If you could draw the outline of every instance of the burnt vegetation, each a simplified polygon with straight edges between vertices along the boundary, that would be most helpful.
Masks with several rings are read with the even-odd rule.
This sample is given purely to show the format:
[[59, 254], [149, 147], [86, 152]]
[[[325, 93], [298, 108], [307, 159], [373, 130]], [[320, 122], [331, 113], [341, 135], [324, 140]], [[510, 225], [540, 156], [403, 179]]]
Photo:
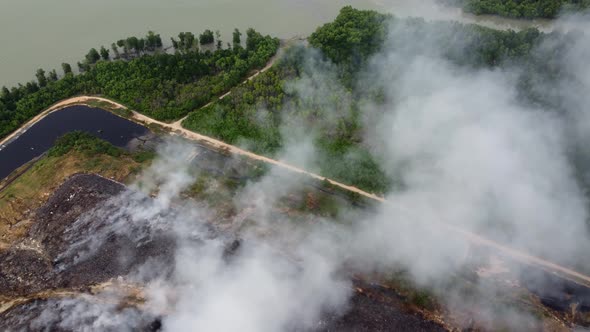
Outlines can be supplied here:
[[[122, 185], [98, 176], [80, 174], [72, 177], [63, 184], [38, 211], [27, 236], [18, 244], [0, 254], [0, 297], [29, 299], [0, 313], [0, 322], [3, 326], [18, 329], [31, 329], [43, 311], [57, 318], [43, 323], [58, 331], [71, 331], [60, 323], [69, 312], [67, 302], [59, 304], [52, 297], [63, 293], [66, 299], [74, 298], [76, 294], [92, 293], [92, 287], [121, 276], [127, 275], [146, 262], [158, 263], [160, 267], [159, 275], [165, 275], [174, 269], [174, 256], [177, 249], [171, 229], [152, 229], [147, 232], [140, 228], [133, 231], [144, 234], [136, 239], [113, 231], [90, 255], [84, 256], [85, 247], [72, 246], [110, 227], [107, 211], [115, 212], [119, 207], [117, 197], [125, 194], [126, 188]], [[405, 329], [431, 331], [444, 331], [443, 327], [411, 309], [405, 299], [390, 289], [355, 278], [353, 299], [346, 311], [327, 313], [316, 325], [315, 331], [387, 331], [392, 329]], [[128, 304], [113, 303], [113, 315], [120, 314], [130, 315], [130, 311], [142, 318], [129, 323], [134, 330], [161, 330], [160, 318], [138, 308], [139, 300], [127, 298]], [[232, 256], [237, 255], [244, 244], [242, 240], [235, 240], [211, 226], [211, 236], [226, 239], [225, 264], [233, 264]], [[90, 307], [109, 300], [87, 297], [76, 301], [77, 305], [86, 301]], [[89, 323], [97, 317], [88, 316]], [[150, 223], [146, 220], [138, 225]], [[120, 258], [123, 252], [126, 259]]]

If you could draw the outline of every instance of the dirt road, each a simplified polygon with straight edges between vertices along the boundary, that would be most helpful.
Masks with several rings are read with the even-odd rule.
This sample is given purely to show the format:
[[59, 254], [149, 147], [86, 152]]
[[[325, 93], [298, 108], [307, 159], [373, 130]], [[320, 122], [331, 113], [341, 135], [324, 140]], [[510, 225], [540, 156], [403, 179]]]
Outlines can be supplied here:
[[[148, 117], [133, 110], [133, 120], [141, 124], [156, 124], [171, 131], [173, 134], [208, 145], [214, 148], [243, 156], [277, 166], [284, 169], [308, 176], [321, 181], [326, 181], [335, 186], [373, 200], [392, 205], [401, 212], [411, 216], [413, 212], [394, 202], [387, 201], [382, 197], [362, 190], [353, 186], [347, 185], [283, 162], [250, 152], [211, 137], [192, 132], [182, 127], [180, 122], [166, 123]], [[462, 236], [470, 242], [478, 246], [488, 247], [498, 253], [518, 262], [535, 266], [555, 273], [590, 288], [590, 276], [585, 275], [557, 264], [509, 247], [444, 222], [438, 222], [450, 231]], [[45, 117], [50, 113], [71, 105], [84, 104], [94, 101], [110, 103], [113, 107], [127, 109], [123, 105], [105, 98], [89, 96], [79, 96], [59, 102], [37, 116], [22, 127], [19, 131], [3, 140], [3, 143]]]
[[[3, 145], [8, 144], [11, 140], [19, 136], [39, 121], [51, 113], [73, 105], [86, 105], [91, 101], [102, 101], [107, 102], [119, 109], [126, 109], [126, 107], [118, 103], [111, 100], [99, 97], [87, 96], [77, 96], [79, 97], [74, 97], [58, 102], [36, 116], [23, 125], [17, 130], [0, 141], [0, 150]], [[271, 68], [279, 57], [280, 53], [277, 54], [270, 58], [270, 59], [265, 67], [259, 70], [244, 80], [242, 84], [250, 81], [262, 73]], [[175, 126], [180, 127], [182, 122], [188, 117], [188, 115], [172, 124]], [[231, 90], [216, 99], [220, 101], [231, 94]], [[212, 101], [201, 108], [207, 107], [216, 101]], [[280, 48], [278, 52], [282, 52]]]
[[[306, 175], [321, 181], [327, 181], [337, 187], [386, 204], [394, 204], [400, 211], [411, 215], [411, 211], [372, 193], [366, 192], [358, 188], [341, 183], [307, 171], [289, 164], [250, 152], [208, 136], [202, 135], [183, 128], [181, 123], [186, 117], [172, 123], [167, 123], [155, 120], [137, 112], [133, 111], [133, 121], [148, 124], [156, 124], [171, 131], [176, 134], [185, 138], [202, 142], [216, 148], [264, 162], [298, 173]], [[463, 236], [472, 243], [490, 248], [511, 258], [522, 263], [535, 265], [547, 270], [556, 272], [585, 285], [590, 286], [590, 277], [575, 271], [517, 250], [513, 249], [451, 225], [447, 223], [441, 222], [448, 229]], [[106, 102], [119, 109], [127, 109], [124, 105], [102, 97], [80, 96], [58, 102], [29, 121], [18, 130], [0, 141], [0, 147], [15, 138], [49, 114], [72, 105], [86, 105], [92, 101]], [[273, 66], [277, 56], [274, 56], [266, 66], [249, 77], [244, 82], [250, 81]], [[220, 100], [228, 96], [232, 92], [228, 92], [217, 99]]]
[[[276, 61], [279, 56], [279, 53], [271, 58], [265, 67], [257, 71], [242, 82], [242, 84], [247, 83], [247, 82], [252, 80], [256, 77], [262, 73], [263, 73], [272, 67]], [[220, 96], [217, 100], [212, 101], [206, 104], [205, 106], [201, 107], [201, 109], [209, 106], [215, 102], [219, 100], [221, 100], [230, 95], [231, 95], [231, 90]], [[190, 114], [189, 112], [189, 114], [177, 121], [172, 124], [176, 126], [181, 126], [181, 124]]]
[[77, 105], [87, 105], [91, 101], [96, 100], [106, 101], [115, 106], [116, 108], [125, 109], [126, 107], [113, 101], [97, 97], [83, 96], [73, 97], [59, 102], [51, 106], [47, 109], [36, 116], [23, 125], [23, 126], [0, 141], [0, 146], [5, 145], [10, 141], [15, 138], [19, 136], [35, 124], [44, 118], [51, 113], [65, 108], [70, 106]]

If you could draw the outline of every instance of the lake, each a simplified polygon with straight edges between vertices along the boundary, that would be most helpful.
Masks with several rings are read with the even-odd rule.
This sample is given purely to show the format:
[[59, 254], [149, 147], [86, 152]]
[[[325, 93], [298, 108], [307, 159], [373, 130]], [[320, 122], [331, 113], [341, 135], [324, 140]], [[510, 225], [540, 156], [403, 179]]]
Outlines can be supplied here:
[[149, 134], [149, 129], [101, 109], [84, 106], [72, 106], [51, 113], [31, 127], [24, 133], [10, 143], [0, 151], [0, 179], [5, 178], [13, 171], [52, 147], [56, 139], [66, 133], [77, 130], [84, 131], [108, 141], [117, 146], [123, 147], [134, 138]]
[[54, 68], [61, 74], [61, 62], [69, 62], [74, 68], [91, 47], [109, 46], [112, 42], [127, 36], [143, 36], [149, 29], [161, 34], [165, 42], [169, 44], [169, 38], [183, 31], [201, 32], [205, 29], [220, 30], [225, 41], [230, 41], [230, 35], [235, 27], [243, 31], [251, 26], [261, 32], [283, 38], [309, 35], [317, 26], [334, 19], [341, 7], [349, 5], [362, 9], [373, 9], [390, 12], [398, 16], [417, 16], [429, 19], [457, 20], [470, 23], [477, 23], [493, 27], [518, 29], [534, 25], [548, 30], [551, 26], [548, 21], [522, 21], [488, 17], [477, 17], [463, 14], [460, 9], [446, 8], [436, 5], [436, 0], [168, 0], [50, 0], [0, 0], [0, 43], [2, 47], [0, 58], [0, 85], [10, 86], [33, 79], [36, 69], [42, 68], [47, 71]]

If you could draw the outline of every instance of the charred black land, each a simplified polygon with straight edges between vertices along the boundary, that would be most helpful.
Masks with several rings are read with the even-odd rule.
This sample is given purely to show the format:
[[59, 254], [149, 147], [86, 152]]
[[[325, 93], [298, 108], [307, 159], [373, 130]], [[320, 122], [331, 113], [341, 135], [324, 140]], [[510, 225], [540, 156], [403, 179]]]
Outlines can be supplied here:
[[[59, 256], [65, 252], [74, 241], [88, 234], [67, 234], [66, 230], [83, 214], [125, 190], [123, 185], [96, 175], [80, 174], [72, 177], [59, 188], [43, 207], [38, 210], [33, 224], [26, 239], [21, 243], [5, 251], [0, 254], [0, 286], [3, 296], [25, 296], [49, 289], [66, 288], [79, 288], [102, 282], [114, 277], [128, 273], [134, 267], [141, 263], [148, 257], [168, 256], [172, 254], [173, 242], [163, 234], [155, 236], [153, 240], [142, 244], [134, 243], [122, 236], [112, 235], [93, 256], [74, 264], [70, 264], [64, 269], [64, 259]], [[101, 220], [97, 218], [91, 221], [100, 228]], [[126, 260], [119, 259], [121, 253], [125, 253]]]
[[[15, 330], [34, 330], [71, 331], [59, 324], [66, 317], [70, 308], [66, 300], [75, 298], [90, 306], [100, 303], [115, 315], [124, 313], [133, 317], [133, 326], [125, 326], [140, 331], [157, 331], [162, 327], [161, 318], [151, 313], [145, 312], [132, 301], [126, 304], [111, 303], [103, 298], [96, 299], [91, 289], [96, 285], [125, 276], [149, 259], [160, 262], [172, 270], [176, 246], [174, 237], [165, 230], [157, 230], [138, 240], [112, 233], [91, 256], [81, 259], [76, 255], [68, 255], [71, 247], [83, 237], [93, 237], [84, 229], [71, 226], [79, 222], [85, 213], [99, 206], [116, 209], [117, 205], [113, 199], [130, 189], [117, 182], [92, 174], [78, 174], [66, 181], [36, 213], [36, 217], [27, 237], [20, 243], [0, 253], [0, 299], [19, 299], [19, 303], [0, 314], [0, 325]], [[382, 331], [401, 330], [424, 331], [443, 331], [444, 327], [404, 308], [404, 301], [398, 294], [387, 288], [355, 279], [353, 283], [354, 294], [345, 312], [327, 314], [317, 325], [317, 331]], [[93, 231], [107, 226], [108, 218], [92, 217], [84, 225], [92, 225]], [[241, 241], [228, 238], [225, 254], [230, 256], [241, 249]], [[46, 325], [35, 325], [42, 314]], [[216, 231], [212, 231], [211, 236], [225, 236]], [[54, 295], [63, 301], [58, 305]], [[89, 315], [87, 319], [91, 322], [95, 317]]]

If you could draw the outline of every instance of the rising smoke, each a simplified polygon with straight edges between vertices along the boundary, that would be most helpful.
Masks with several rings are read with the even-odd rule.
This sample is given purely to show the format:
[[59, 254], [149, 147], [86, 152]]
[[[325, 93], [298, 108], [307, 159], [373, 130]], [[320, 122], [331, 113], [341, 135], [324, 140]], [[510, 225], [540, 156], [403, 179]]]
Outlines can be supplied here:
[[[161, 147], [159, 158], [134, 187], [78, 221], [83, 226], [117, 205], [116, 213], [108, 213], [108, 226], [91, 230], [92, 236], [73, 245], [68, 255], [81, 259], [92, 254], [113, 231], [139, 241], [158, 230], [171, 230], [177, 245], [171, 269], [162, 262], [148, 262], [137, 268], [130, 278], [147, 284], [147, 311], [166, 314], [162, 324], [165, 331], [279, 331], [315, 328], [326, 313], [342, 313], [351, 294], [350, 281], [340, 272], [344, 265], [368, 273], [405, 269], [420, 286], [432, 289], [451, 307], [463, 308], [477, 304], [480, 317], [496, 320], [497, 326], [530, 327], [536, 318], [511, 309], [495, 310], [485, 302], [497, 289], [485, 283], [475, 285], [482, 297], [467, 301], [450, 284], [474, 246], [462, 237], [447, 231], [443, 224], [450, 224], [493, 239], [501, 243], [572, 267], [589, 266], [588, 203], [572, 162], [572, 149], [577, 150], [587, 140], [590, 73], [585, 63], [590, 56], [590, 38], [576, 35], [575, 46], [561, 59], [569, 77], [554, 87], [538, 81], [539, 88], [557, 94], [567, 113], [524, 103], [517, 93], [518, 78], [524, 69], [465, 69], [439, 56], [437, 39], [415, 34], [402, 23], [391, 26], [390, 40], [364, 71], [360, 85], [383, 91], [385, 103], [364, 102], [365, 141], [388, 174], [402, 181], [404, 188], [390, 192], [385, 203], [370, 217], [352, 212], [346, 217], [356, 219], [352, 226], [325, 220], [296, 226], [271, 211], [278, 198], [302, 187], [299, 180], [282, 170], [272, 168], [268, 175], [243, 188], [232, 203], [258, 225], [238, 235], [246, 240], [229, 260], [226, 256], [226, 242], [233, 235], [213, 236], [208, 225], [215, 215], [204, 206], [185, 200], [181, 194], [195, 179], [182, 156], [190, 155], [193, 148], [186, 143], [170, 142]], [[309, 52], [308, 68], [303, 78], [287, 87], [309, 103], [319, 103], [332, 114], [326, 118], [337, 119], [339, 109], [323, 98], [326, 94], [347, 96], [331, 66], [321, 61], [314, 52]], [[89, 307], [86, 301], [67, 300], [57, 304], [70, 313], [66, 323], [92, 330], [107, 328], [103, 315], [114, 314], [110, 306]], [[307, 133], [286, 126], [282, 133], [293, 139], [280, 154], [282, 158], [313, 169], [316, 151]], [[37, 324], [54, 317], [46, 313], [38, 318]], [[142, 320], [130, 313], [130, 322]], [[121, 322], [120, 311], [113, 317]]]

